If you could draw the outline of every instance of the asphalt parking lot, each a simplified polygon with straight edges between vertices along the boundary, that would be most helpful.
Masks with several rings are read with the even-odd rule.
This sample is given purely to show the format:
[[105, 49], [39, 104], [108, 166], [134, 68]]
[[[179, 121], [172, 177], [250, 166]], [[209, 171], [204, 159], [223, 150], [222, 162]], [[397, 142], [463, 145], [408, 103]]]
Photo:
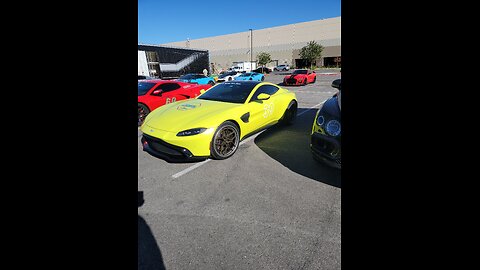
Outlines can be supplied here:
[[[295, 124], [287, 127], [275, 126], [243, 141], [235, 154], [227, 160], [209, 160], [193, 163], [169, 163], [142, 151], [140, 130], [138, 133], [138, 190], [144, 192], [145, 203], [138, 209], [138, 269], [341, 269], [341, 188], [340, 171], [316, 162], [310, 154], [309, 141], [313, 120], [318, 108], [338, 90], [330, 86], [333, 80], [340, 78], [340, 74], [332, 75], [317, 70], [317, 83], [304, 86], [283, 86], [296, 93], [299, 104], [298, 116]], [[282, 71], [266, 75], [266, 82], [281, 83], [283, 78]]]

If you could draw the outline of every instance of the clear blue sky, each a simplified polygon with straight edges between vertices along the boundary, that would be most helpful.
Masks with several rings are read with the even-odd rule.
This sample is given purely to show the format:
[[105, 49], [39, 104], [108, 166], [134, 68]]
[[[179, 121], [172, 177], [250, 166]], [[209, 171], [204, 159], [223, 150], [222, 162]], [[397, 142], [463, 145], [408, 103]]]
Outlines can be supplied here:
[[295, 23], [341, 16], [341, 0], [307, 0], [303, 1], [287, 0], [242, 0], [222, 1], [214, 0], [210, 1], [188, 0], [138, 0], [138, 43], [157, 44], [186, 40], [187, 38], [194, 39], [247, 31], [251, 28], [259, 29]]

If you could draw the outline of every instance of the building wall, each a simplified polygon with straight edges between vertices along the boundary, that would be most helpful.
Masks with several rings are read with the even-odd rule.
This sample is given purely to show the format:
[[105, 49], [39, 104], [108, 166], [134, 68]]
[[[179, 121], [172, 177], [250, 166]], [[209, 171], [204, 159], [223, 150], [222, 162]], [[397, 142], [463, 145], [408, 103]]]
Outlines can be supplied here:
[[[256, 30], [253, 30], [253, 59], [255, 62], [256, 56], [259, 52], [267, 52], [271, 54], [273, 60], [277, 60], [279, 64], [287, 64], [294, 65], [295, 59], [299, 58], [299, 50], [309, 42], [313, 40], [325, 47], [321, 57], [332, 57], [341, 56], [341, 17], [325, 19]], [[226, 68], [231, 66], [232, 62], [245, 61], [250, 61], [250, 31], [243, 32], [219, 36], [168, 43], [166, 45], [188, 48], [188, 47], [209, 50], [210, 54], [210, 62], [214, 62], [217, 68]], [[322, 59], [317, 59], [317, 65], [322, 62]], [[267, 66], [272, 66], [277, 63], [273, 62]]]

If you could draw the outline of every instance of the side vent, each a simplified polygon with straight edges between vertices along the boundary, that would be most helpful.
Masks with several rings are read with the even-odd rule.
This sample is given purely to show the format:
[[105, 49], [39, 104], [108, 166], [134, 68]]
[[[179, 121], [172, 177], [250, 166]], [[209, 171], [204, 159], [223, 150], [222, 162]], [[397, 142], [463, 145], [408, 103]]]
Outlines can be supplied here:
[[248, 123], [249, 121], [250, 113], [248, 113], [250, 112], [246, 113], [240, 117], [241, 119], [244, 123]]

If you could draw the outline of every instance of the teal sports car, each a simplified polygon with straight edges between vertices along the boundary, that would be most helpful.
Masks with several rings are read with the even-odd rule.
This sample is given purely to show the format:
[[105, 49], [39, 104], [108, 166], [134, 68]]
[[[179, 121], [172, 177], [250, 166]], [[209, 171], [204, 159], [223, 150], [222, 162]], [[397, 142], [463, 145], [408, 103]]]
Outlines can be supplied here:
[[259, 73], [253, 72], [247, 72], [249, 73], [244, 73], [239, 76], [235, 78], [234, 79], [234, 80], [241, 81], [249, 81], [247, 80], [254, 81], [264, 81], [265, 77], [264, 75]]
[[191, 83], [203, 84], [207, 84], [214, 85], [215, 83], [215, 79], [212, 77], [208, 77], [202, 74], [187, 74], [178, 78], [177, 81]]

